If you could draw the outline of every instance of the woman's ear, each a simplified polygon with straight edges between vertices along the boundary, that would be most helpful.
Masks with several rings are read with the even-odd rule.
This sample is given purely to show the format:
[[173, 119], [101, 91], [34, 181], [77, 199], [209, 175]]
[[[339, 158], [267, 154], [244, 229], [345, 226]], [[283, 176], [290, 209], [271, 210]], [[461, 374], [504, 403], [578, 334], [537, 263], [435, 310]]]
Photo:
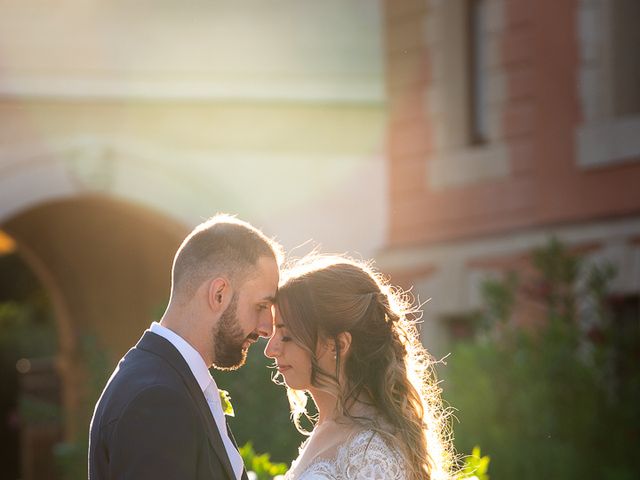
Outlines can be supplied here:
[[331, 338], [323, 341], [319, 345], [317, 355], [319, 359], [325, 356], [335, 359], [339, 349], [342, 359], [347, 354], [350, 348], [352, 337], [349, 332], [342, 332], [335, 337], [335, 339]]
[[334, 353], [337, 354], [338, 347], [342, 358], [344, 358], [349, 352], [352, 340], [352, 335], [348, 332], [342, 332], [336, 336], [336, 341], [333, 347]]

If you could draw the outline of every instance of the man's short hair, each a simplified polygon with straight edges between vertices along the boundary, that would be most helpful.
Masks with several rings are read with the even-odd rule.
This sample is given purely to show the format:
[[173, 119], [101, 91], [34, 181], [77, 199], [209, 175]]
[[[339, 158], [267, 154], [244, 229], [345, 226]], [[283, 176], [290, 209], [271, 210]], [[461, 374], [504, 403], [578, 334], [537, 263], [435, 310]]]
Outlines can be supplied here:
[[172, 295], [186, 300], [192, 298], [197, 290], [207, 279], [218, 275], [227, 276], [231, 281], [242, 283], [261, 257], [271, 257], [280, 265], [282, 256], [280, 245], [267, 237], [259, 230], [248, 223], [228, 215], [220, 214], [200, 224], [185, 238], [175, 255], [172, 270]]

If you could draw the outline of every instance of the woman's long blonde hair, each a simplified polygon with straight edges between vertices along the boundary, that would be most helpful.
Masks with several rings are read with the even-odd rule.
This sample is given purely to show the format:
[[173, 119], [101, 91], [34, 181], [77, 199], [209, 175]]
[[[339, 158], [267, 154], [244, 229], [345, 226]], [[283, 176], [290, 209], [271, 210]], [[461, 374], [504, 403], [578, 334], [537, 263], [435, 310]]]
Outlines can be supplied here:
[[[434, 480], [449, 479], [454, 460], [448, 425], [448, 411], [443, 408], [433, 369], [433, 361], [420, 341], [415, 319], [418, 313], [407, 295], [392, 287], [368, 265], [343, 257], [315, 256], [303, 260], [286, 273], [278, 294], [277, 306], [293, 340], [309, 353], [312, 366], [311, 385], [336, 395], [338, 412], [375, 430], [399, 447], [407, 460], [410, 480]], [[336, 372], [326, 372], [319, 367], [316, 355], [317, 342], [336, 338], [343, 332], [351, 333], [351, 344], [346, 356], [338, 348], [336, 352]], [[300, 421], [306, 415], [306, 393], [287, 389], [296, 428], [305, 434]], [[349, 411], [356, 401], [371, 404], [382, 418], [382, 423], [374, 419], [355, 416]], [[340, 383], [339, 374], [344, 363], [344, 381]]]

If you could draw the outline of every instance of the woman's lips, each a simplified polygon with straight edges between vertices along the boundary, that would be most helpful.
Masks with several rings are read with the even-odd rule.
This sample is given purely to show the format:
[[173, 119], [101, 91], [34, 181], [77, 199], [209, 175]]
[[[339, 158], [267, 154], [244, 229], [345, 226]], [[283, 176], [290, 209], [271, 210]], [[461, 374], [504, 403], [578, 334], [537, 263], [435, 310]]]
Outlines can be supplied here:
[[283, 373], [292, 368], [290, 367], [292, 366], [284, 365], [278, 365], [277, 370], [281, 373]]

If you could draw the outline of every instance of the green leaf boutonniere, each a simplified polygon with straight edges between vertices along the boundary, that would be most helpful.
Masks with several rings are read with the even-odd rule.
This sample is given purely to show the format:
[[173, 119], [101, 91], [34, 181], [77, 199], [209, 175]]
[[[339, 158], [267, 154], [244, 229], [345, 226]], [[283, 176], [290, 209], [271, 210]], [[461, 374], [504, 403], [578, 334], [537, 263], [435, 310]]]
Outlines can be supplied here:
[[234, 417], [234, 411], [228, 391], [220, 389], [218, 389], [221, 404], [224, 414], [229, 416]]

